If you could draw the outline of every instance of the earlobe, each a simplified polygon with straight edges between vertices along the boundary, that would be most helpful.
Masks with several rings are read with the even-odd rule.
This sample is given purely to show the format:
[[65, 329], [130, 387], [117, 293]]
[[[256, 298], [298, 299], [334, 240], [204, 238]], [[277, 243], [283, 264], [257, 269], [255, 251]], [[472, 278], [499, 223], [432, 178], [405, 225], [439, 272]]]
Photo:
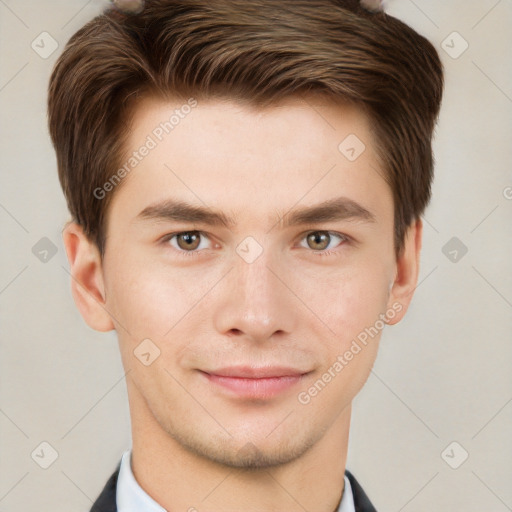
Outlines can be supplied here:
[[70, 267], [72, 293], [75, 303], [86, 323], [93, 329], [104, 332], [115, 329], [110, 315], [106, 308], [106, 298], [102, 264], [98, 248], [84, 233], [82, 227], [74, 222], [69, 222], [63, 230], [63, 241], [66, 251]]
[[396, 273], [395, 278], [391, 286], [387, 307], [399, 312], [386, 322], [391, 325], [398, 323], [404, 316], [408, 308], [416, 287], [419, 273], [420, 257], [422, 241], [422, 222], [419, 218], [411, 224], [407, 230], [404, 242], [403, 249], [397, 259]]

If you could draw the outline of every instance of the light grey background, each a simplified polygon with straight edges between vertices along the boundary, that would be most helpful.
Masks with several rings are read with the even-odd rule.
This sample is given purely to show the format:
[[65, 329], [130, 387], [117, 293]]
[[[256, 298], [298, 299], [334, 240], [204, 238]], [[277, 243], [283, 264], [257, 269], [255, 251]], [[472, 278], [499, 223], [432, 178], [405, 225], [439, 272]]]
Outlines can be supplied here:
[[[511, 338], [512, 326], [512, 166], [512, 0], [451, 1], [393, 0], [387, 2], [387, 10], [430, 39], [440, 52], [446, 71], [446, 90], [435, 142], [437, 164], [432, 203], [426, 212], [420, 282], [408, 313], [402, 323], [384, 330], [378, 360], [365, 387], [355, 400], [347, 467], [356, 475], [379, 511], [512, 511], [512, 349]], [[0, 511], [87, 511], [131, 442], [125, 380], [114, 333], [100, 334], [87, 327], [73, 304], [61, 230], [69, 215], [58, 183], [55, 158], [46, 126], [46, 91], [50, 70], [68, 38], [107, 4], [99, 0], [54, 0], [50, 1], [0, 0], [0, 44], [1, 168], [0, 217], [3, 247], [0, 271], [0, 298], [2, 330], [0, 378]], [[45, 236], [55, 244], [58, 252], [44, 263], [31, 250]], [[37, 464], [41, 442], [48, 442], [59, 455], [47, 470]], [[47, 31], [60, 47], [45, 59], [30, 47], [34, 40], [40, 52], [51, 50], [50, 39], [39, 34]], [[449, 466], [458, 464], [466, 451], [470, 456], [457, 470]], [[455, 236], [460, 247], [445, 246]], [[459, 57], [466, 40], [469, 46]], [[468, 248], [463, 256], [460, 243]]]

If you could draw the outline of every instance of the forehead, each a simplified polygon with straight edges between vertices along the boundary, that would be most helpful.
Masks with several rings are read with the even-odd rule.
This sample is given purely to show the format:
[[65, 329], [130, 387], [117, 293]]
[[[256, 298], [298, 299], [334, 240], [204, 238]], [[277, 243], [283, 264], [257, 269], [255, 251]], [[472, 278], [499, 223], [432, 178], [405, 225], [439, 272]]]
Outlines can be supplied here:
[[[192, 159], [197, 155], [211, 154], [214, 158], [213, 164], [224, 156], [227, 150], [233, 157], [239, 153], [250, 154], [260, 160], [283, 154], [288, 160], [305, 155], [323, 157], [327, 151], [333, 156], [339, 156], [340, 150], [339, 144], [348, 134], [356, 145], [357, 154], [368, 147], [372, 153], [374, 144], [369, 120], [362, 108], [351, 103], [340, 101], [335, 102], [324, 95], [318, 93], [308, 95], [287, 97], [266, 107], [255, 106], [246, 101], [238, 101], [230, 98], [208, 99], [196, 99], [192, 97], [182, 99], [164, 100], [152, 97], [141, 98], [131, 111], [131, 131], [128, 142], [127, 154], [151, 140], [158, 146], [174, 149], [172, 158], [179, 158], [181, 144], [185, 141], [188, 147], [198, 150], [188, 157]], [[344, 154], [351, 161], [355, 160], [354, 155]], [[163, 156], [158, 149], [152, 153]], [[261, 151], [264, 146], [267, 151]]]
[[152, 204], [172, 198], [198, 205], [207, 205], [221, 209], [234, 218], [242, 218], [246, 212], [272, 223], [297, 203], [312, 204], [341, 196], [370, 205], [388, 208], [392, 193], [383, 179], [368, 118], [360, 108], [350, 104], [336, 103], [319, 96], [289, 98], [271, 106], [259, 108], [231, 100], [197, 100], [193, 98], [172, 101], [144, 98], [134, 110], [124, 161], [127, 172], [120, 190], [115, 191], [112, 206], [122, 207], [124, 215], [135, 215]]

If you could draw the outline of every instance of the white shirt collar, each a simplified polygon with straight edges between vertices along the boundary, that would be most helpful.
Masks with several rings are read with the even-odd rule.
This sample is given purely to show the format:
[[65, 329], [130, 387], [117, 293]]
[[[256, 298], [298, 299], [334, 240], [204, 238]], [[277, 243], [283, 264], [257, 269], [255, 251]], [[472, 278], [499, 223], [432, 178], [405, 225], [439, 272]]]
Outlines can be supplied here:
[[155, 501], [143, 490], [135, 479], [131, 467], [131, 449], [127, 449], [123, 454], [116, 489], [116, 500], [118, 512], [166, 512], [166, 510]]
[[[131, 449], [127, 449], [123, 454], [116, 489], [116, 499], [118, 512], [166, 512], [166, 510], [155, 501], [143, 490], [135, 479], [131, 467]], [[355, 512], [353, 497], [351, 486], [347, 476], [345, 474], [344, 479], [345, 486], [341, 502], [336, 512]]]

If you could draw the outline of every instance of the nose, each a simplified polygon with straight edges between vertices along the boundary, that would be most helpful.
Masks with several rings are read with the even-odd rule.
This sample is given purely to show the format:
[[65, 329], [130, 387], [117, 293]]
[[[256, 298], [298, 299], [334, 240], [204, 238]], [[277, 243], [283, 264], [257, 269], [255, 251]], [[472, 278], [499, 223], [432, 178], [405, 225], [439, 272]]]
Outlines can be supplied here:
[[215, 306], [216, 311], [214, 317], [215, 327], [221, 335], [237, 336], [261, 343], [270, 339], [274, 336], [293, 332], [297, 316], [300, 312], [300, 307], [292, 292], [287, 286], [289, 279], [286, 270], [282, 269], [270, 256], [269, 251], [265, 250], [258, 258], [250, 263], [234, 254], [234, 267], [223, 280]]

